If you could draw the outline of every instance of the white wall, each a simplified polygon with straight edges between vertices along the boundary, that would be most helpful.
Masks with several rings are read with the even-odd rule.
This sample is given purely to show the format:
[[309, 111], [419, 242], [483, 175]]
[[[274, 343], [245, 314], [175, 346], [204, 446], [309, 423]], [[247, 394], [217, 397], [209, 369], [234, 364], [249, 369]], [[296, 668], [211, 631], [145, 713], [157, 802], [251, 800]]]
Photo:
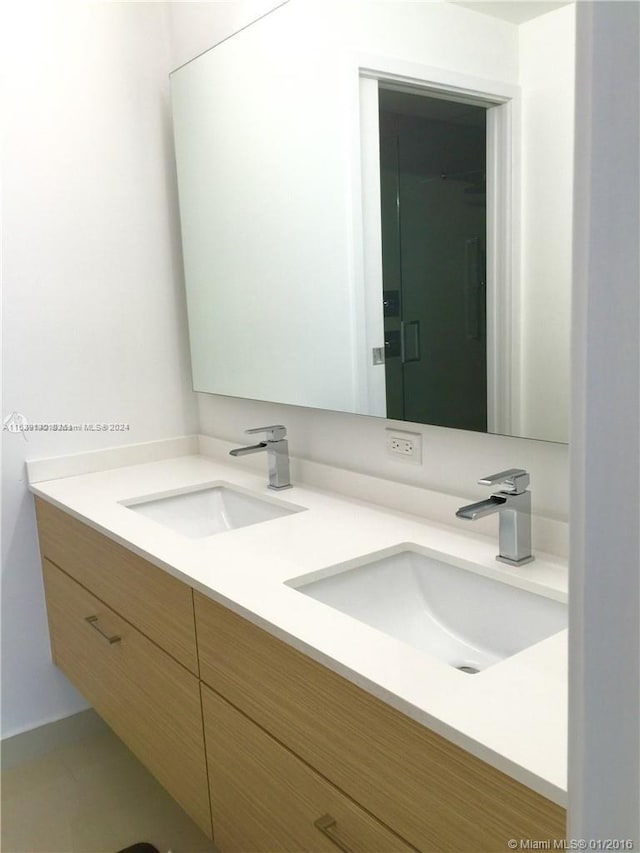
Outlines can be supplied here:
[[521, 173], [523, 201], [521, 231], [522, 272], [521, 317], [521, 369], [520, 434], [555, 440], [568, 440], [569, 428], [570, 349], [568, 332], [571, 324], [571, 268], [572, 252], [575, 55], [575, 3], [532, 19], [519, 27], [520, 55], [520, 84], [522, 88], [522, 156]]
[[[511, 79], [513, 83], [517, 74], [517, 38], [510, 24], [436, 0], [426, 3], [405, 2], [399, 16], [395, 0], [285, 0], [303, 8], [308, 16], [318, 22], [318, 40], [325, 38], [333, 53], [346, 45], [360, 51], [427, 63], [440, 67], [453, 67], [463, 74], [481, 74], [489, 79]], [[168, 4], [173, 63], [174, 67], [186, 62], [248, 24], [252, 20], [283, 4], [277, 0], [234, 0], [234, 3], [202, 2], [174, 2]]]
[[85, 704], [50, 662], [32, 499], [26, 490], [24, 460], [123, 443], [131, 443], [193, 432], [197, 427], [197, 409], [191, 388], [168, 108], [168, 46], [162, 7], [144, 3], [68, 4], [13, 3], [4, 8], [4, 112], [4, 302], [3, 417], [16, 410], [34, 422], [128, 422], [130, 432], [31, 433], [28, 438], [3, 432], [2, 729], [3, 737], [74, 712]]
[[638, 150], [640, 123], [640, 5], [636, 3], [578, 3], [578, 31], [574, 294], [571, 496], [570, 660], [569, 837], [589, 839], [634, 839], [634, 850], [640, 849], [640, 469], [640, 266], [638, 238], [640, 231], [640, 184]]
[[170, 69], [174, 70], [269, 12], [289, 0], [233, 0], [233, 2], [190, 2], [169, 2], [165, 4], [168, 16], [168, 29], [170, 41]]

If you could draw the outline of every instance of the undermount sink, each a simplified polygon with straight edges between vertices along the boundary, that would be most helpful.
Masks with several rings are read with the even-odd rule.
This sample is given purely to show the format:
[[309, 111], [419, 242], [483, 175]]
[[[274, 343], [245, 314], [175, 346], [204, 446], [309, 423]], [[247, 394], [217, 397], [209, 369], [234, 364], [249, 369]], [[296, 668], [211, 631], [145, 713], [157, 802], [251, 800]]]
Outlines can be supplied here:
[[217, 483], [191, 490], [138, 498], [121, 502], [127, 508], [191, 538], [200, 538], [251, 525], [268, 521], [302, 511], [304, 508], [278, 500], [259, 497], [243, 490], [223, 483]]
[[484, 576], [405, 546], [392, 553], [386, 552], [370, 555], [366, 560], [333, 567], [319, 579], [307, 576], [288, 581], [287, 585], [308, 596], [435, 657], [465, 673], [477, 673], [566, 628], [567, 624], [567, 607], [564, 603]]

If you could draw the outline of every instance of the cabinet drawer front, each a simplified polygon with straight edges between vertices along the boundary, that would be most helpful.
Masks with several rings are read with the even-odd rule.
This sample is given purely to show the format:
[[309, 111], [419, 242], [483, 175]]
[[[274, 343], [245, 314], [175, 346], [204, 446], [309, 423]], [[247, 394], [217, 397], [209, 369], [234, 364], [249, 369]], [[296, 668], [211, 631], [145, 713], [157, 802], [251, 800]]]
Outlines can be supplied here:
[[44, 559], [43, 563], [48, 619], [54, 661], [131, 750], [192, 817], [208, 836], [212, 836], [208, 797], [199, 683], [193, 675], [59, 569]]
[[[413, 849], [355, 804], [222, 698], [203, 685], [202, 694], [215, 840], [222, 853], [298, 853], [302, 850], [335, 853], [339, 849], [329, 835], [355, 853], [408, 853]], [[326, 834], [315, 826], [315, 821], [328, 815]]]
[[422, 851], [499, 851], [503, 853], [510, 838], [552, 839], [564, 837], [565, 810], [419, 724], [264, 631], [197, 592], [195, 600], [201, 674], [203, 680], [401, 836]]
[[46, 502], [36, 498], [36, 510], [41, 554], [73, 577], [194, 673], [198, 674], [192, 591], [190, 587], [76, 519]]

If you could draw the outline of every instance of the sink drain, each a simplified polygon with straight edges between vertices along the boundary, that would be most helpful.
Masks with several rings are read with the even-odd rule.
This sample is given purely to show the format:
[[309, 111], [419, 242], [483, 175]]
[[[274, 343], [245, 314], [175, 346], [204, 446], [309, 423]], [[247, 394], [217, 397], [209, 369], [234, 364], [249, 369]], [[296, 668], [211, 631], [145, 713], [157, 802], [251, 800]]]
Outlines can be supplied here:
[[455, 668], [462, 672], [469, 674], [476, 674], [480, 672], [479, 669], [471, 665], [457, 665]]

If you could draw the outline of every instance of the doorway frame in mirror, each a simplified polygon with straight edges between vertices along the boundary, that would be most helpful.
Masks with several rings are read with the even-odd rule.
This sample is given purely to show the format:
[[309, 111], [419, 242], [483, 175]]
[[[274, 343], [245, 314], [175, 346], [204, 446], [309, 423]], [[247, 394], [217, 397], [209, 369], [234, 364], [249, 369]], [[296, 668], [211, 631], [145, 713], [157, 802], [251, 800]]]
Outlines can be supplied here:
[[382, 238], [380, 216], [380, 176], [378, 114], [378, 86], [487, 108], [487, 431], [494, 434], [521, 435], [520, 401], [521, 393], [520, 359], [521, 341], [520, 308], [520, 120], [520, 87], [439, 68], [382, 56], [360, 54], [356, 56], [357, 79], [353, 80], [353, 227], [353, 276], [356, 296], [364, 307], [365, 328], [360, 332], [364, 342], [360, 371], [365, 378], [370, 411], [379, 411], [384, 405], [384, 373], [366, 357], [383, 339], [380, 307], [382, 299]]

